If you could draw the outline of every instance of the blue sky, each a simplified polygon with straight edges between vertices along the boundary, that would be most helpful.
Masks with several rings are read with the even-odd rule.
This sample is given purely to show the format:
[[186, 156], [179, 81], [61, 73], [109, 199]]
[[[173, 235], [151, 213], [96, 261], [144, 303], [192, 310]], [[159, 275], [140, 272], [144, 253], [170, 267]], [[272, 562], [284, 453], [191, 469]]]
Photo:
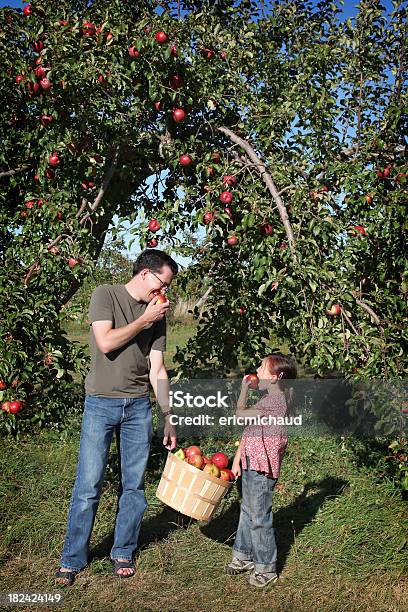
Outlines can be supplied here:
[[[344, 17], [347, 18], [355, 15], [357, 11], [356, 6], [359, 4], [353, 0], [344, 0], [343, 13]], [[0, 0], [0, 7], [4, 7], [8, 6], [15, 7], [22, 7], [23, 3], [19, 0], [7, 0], [9, 1]], [[383, 0], [382, 4], [388, 10], [392, 9], [392, 0]]]

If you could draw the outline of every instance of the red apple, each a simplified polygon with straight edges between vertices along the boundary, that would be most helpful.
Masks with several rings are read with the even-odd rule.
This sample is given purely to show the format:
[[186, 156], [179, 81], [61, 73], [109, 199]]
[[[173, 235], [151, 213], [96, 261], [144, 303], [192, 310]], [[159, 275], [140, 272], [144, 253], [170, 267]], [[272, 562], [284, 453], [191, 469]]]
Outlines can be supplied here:
[[172, 116], [175, 122], [180, 122], [184, 120], [186, 116], [186, 112], [181, 108], [175, 108], [172, 113]]
[[213, 221], [215, 216], [213, 212], [206, 212], [204, 215], [203, 220], [205, 222], [203, 223], [207, 225]]
[[166, 42], [168, 38], [168, 35], [163, 31], [158, 31], [155, 36], [155, 40], [160, 44], [162, 44]]
[[33, 43], [33, 50], [38, 53], [39, 53], [43, 50], [44, 46], [43, 42], [40, 40], [38, 40]]
[[175, 90], [181, 88], [183, 85], [183, 80], [181, 76], [177, 74], [173, 75], [172, 75], [169, 82], [171, 88]]
[[257, 388], [259, 383], [259, 379], [257, 375], [253, 373], [246, 375], [245, 378], [249, 383], [248, 386], [249, 388], [256, 389]]
[[189, 455], [187, 458], [187, 462], [197, 468], [201, 470], [204, 467], [205, 463], [203, 457], [199, 454], [192, 454], [194, 455]]
[[337, 316], [340, 314], [342, 309], [340, 305], [338, 304], [333, 304], [329, 310], [327, 310], [327, 314], [331, 316]]
[[221, 469], [219, 478], [224, 481], [229, 482], [231, 479], [230, 474], [230, 470], [226, 469]]
[[227, 467], [228, 465], [228, 458], [224, 453], [220, 452], [217, 452], [212, 455], [212, 463], [218, 467], [219, 469], [223, 469]]
[[383, 173], [383, 177], [388, 178], [390, 175], [391, 171], [391, 167], [387, 166], [389, 167], [384, 168]]
[[140, 51], [133, 46], [132, 46], [128, 48], [129, 55], [132, 57], [139, 57], [140, 55]]
[[0, 390], [5, 390], [7, 388], [7, 384], [4, 380], [0, 380]]
[[37, 67], [34, 72], [37, 78], [39, 79], [43, 79], [46, 75], [46, 71], [43, 66], [42, 67], [41, 65]]
[[365, 236], [366, 235], [367, 235], [366, 229], [363, 226], [359, 225], [355, 225], [353, 229], [361, 235]]
[[238, 238], [234, 235], [232, 236], [230, 236], [227, 240], [228, 245], [233, 246], [235, 246], [238, 242]]
[[3, 410], [8, 413], [9, 411], [10, 413], [9, 407], [10, 409], [10, 402], [8, 401], [4, 401], [6, 402], [2, 402], [1, 406], [2, 410]]
[[190, 165], [192, 162], [192, 160], [190, 156], [188, 155], [182, 155], [181, 157], [180, 155], [179, 161], [180, 165], [185, 166], [185, 167]]
[[156, 220], [158, 219], [151, 219], [148, 224], [148, 228], [149, 230], [154, 232], [158, 231], [161, 227], [160, 223]]
[[236, 177], [231, 175], [226, 175], [228, 176], [224, 176], [222, 180], [223, 182], [224, 183], [229, 186], [233, 186], [237, 184], [237, 180]]
[[24, 6], [23, 11], [23, 15], [26, 16], [30, 16], [32, 13], [31, 4], [28, 4]]
[[60, 19], [58, 23], [60, 23], [58, 24], [62, 26], [66, 26], [70, 23], [66, 20]]
[[27, 88], [31, 94], [35, 94], [34, 95], [40, 92], [41, 87], [40, 86], [41, 82], [40, 84], [36, 83], [33, 83], [29, 81], [28, 83], [27, 81]]
[[222, 203], [225, 204], [229, 204], [231, 203], [233, 199], [233, 195], [232, 193], [228, 191], [225, 191], [221, 193], [219, 198]]
[[154, 248], [157, 247], [158, 243], [159, 242], [155, 239], [150, 240], [148, 243], [147, 243], [150, 248]]
[[201, 55], [208, 60], [213, 58], [215, 54], [213, 50], [208, 48], [201, 48], [200, 51]]
[[260, 232], [264, 235], [269, 235], [273, 233], [273, 229], [272, 225], [268, 223], [265, 223], [260, 226]]
[[113, 34], [110, 32], [106, 32], [105, 34], [104, 32], [104, 37], [106, 41], [106, 42], [110, 42], [113, 38]]
[[9, 412], [13, 414], [17, 414], [22, 408], [23, 406], [23, 402], [18, 400], [14, 400], [9, 402]]
[[212, 462], [213, 461], [209, 458], [205, 456], [203, 456], [204, 465], [205, 464], [211, 464]]
[[49, 90], [51, 86], [51, 82], [46, 78], [44, 78], [40, 80], [40, 85], [43, 90]]
[[162, 105], [161, 101], [158, 101], [154, 103], [154, 106], [157, 111], [161, 111], [162, 109]]
[[83, 36], [87, 37], [91, 37], [95, 35], [96, 33], [96, 26], [91, 22], [85, 22], [82, 27], [82, 32]]
[[105, 81], [105, 77], [103, 75], [99, 74], [97, 79], [99, 83], [103, 84]]
[[49, 160], [49, 165], [56, 167], [60, 162], [59, 158], [56, 152], [54, 152], [50, 155]]
[[247, 310], [245, 307], [240, 307], [239, 310], [239, 314], [243, 315], [244, 314], [248, 311]]
[[51, 115], [47, 115], [43, 114], [41, 117], [41, 123], [43, 127], [47, 127], [48, 126], [52, 123], [53, 119], [53, 116]]
[[201, 450], [198, 446], [194, 445], [187, 447], [185, 450], [186, 457], [188, 458], [193, 455], [197, 454], [200, 455], [202, 454]]
[[220, 471], [218, 467], [212, 463], [207, 463], [209, 464], [204, 465], [203, 471], [213, 476], [218, 478], [220, 475]]
[[167, 303], [168, 300], [166, 296], [162, 294], [159, 294], [156, 302], [154, 303], [157, 305], [159, 305]]
[[75, 258], [71, 256], [70, 258], [69, 256], [68, 263], [69, 267], [72, 269], [79, 264], [78, 260]]
[[30, 209], [33, 208], [34, 204], [34, 201], [29, 201], [25, 203], [25, 206]]
[[17, 75], [15, 79], [15, 80], [18, 85], [22, 82], [24, 82], [25, 78], [23, 75]]

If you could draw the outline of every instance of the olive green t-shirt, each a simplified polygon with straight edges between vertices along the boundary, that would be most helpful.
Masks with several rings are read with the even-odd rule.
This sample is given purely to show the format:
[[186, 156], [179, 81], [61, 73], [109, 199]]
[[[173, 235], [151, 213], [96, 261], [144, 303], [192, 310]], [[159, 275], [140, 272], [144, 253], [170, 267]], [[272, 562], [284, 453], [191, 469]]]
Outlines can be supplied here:
[[143, 314], [147, 306], [145, 302], [140, 302], [131, 296], [124, 285], [101, 285], [95, 289], [91, 297], [89, 312], [90, 327], [89, 340], [91, 359], [90, 370], [85, 381], [85, 390], [87, 394], [94, 395], [116, 397], [137, 397], [149, 395], [149, 378], [148, 374], [150, 367], [149, 354], [151, 349], [165, 352], [166, 346], [166, 320], [163, 319], [152, 324], [140, 332], [135, 337], [122, 347], [105, 354], [97, 346], [92, 326], [92, 322], [104, 320], [113, 322], [113, 328], [122, 327], [132, 322]]

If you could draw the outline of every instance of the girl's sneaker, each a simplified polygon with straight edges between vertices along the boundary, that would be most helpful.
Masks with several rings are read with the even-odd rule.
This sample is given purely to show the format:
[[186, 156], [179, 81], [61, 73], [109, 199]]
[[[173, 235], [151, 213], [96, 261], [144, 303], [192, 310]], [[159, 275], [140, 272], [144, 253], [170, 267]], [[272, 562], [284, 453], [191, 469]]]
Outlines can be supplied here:
[[249, 560], [241, 560], [234, 557], [231, 562], [224, 566], [224, 570], [226, 574], [232, 575], [236, 575], [245, 572], [254, 568], [254, 563]]
[[278, 576], [275, 572], [267, 573], [260, 573], [254, 571], [248, 576], [247, 580], [250, 585], [260, 588], [263, 588], [269, 585], [278, 580]]

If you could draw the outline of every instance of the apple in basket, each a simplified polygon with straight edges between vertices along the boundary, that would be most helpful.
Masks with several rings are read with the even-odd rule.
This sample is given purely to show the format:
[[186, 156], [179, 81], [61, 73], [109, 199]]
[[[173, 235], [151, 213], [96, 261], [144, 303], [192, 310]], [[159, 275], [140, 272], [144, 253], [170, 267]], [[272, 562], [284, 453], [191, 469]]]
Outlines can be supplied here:
[[209, 458], [205, 456], [203, 456], [204, 465], [205, 464], [211, 464], [212, 462], [213, 461]]
[[190, 456], [189, 456], [187, 460], [188, 463], [193, 466], [201, 470], [205, 466], [204, 461], [202, 456], [198, 454], [194, 454]]
[[183, 449], [181, 448], [180, 448], [173, 454], [181, 460], [185, 461], [185, 453]]
[[213, 464], [217, 466], [219, 469], [223, 469], [228, 467], [228, 462], [229, 464], [228, 458], [224, 453], [220, 452], [217, 452], [213, 454], [211, 459]]
[[203, 471], [209, 474], [218, 478], [219, 478], [220, 474], [220, 470], [219, 469], [216, 465], [212, 463], [207, 463], [209, 464], [204, 465]]
[[228, 482], [235, 479], [235, 477], [233, 473], [230, 469], [226, 468], [220, 470], [220, 475], [219, 477], [220, 479]]
[[197, 446], [193, 445], [184, 450], [187, 460], [190, 456], [195, 455], [202, 455], [201, 449]]

